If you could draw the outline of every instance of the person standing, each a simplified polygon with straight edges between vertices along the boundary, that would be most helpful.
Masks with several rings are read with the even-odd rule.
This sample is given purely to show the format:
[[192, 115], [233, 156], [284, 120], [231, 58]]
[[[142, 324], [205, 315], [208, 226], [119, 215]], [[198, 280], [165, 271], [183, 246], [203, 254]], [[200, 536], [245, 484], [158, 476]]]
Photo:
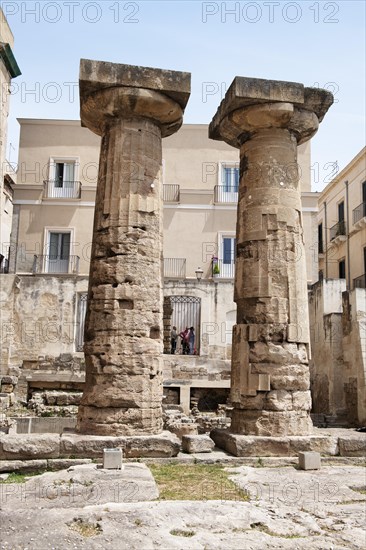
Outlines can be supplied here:
[[171, 354], [175, 354], [176, 350], [177, 338], [178, 336], [176, 326], [173, 326], [172, 330], [171, 331]]
[[189, 354], [191, 355], [195, 354], [194, 353], [195, 335], [194, 328], [192, 325], [189, 330], [188, 336], [189, 350]]
[[188, 338], [189, 330], [187, 326], [184, 331], [181, 331], [181, 333], [179, 335], [181, 339], [182, 351], [182, 352], [184, 355], [189, 353], [189, 345]]

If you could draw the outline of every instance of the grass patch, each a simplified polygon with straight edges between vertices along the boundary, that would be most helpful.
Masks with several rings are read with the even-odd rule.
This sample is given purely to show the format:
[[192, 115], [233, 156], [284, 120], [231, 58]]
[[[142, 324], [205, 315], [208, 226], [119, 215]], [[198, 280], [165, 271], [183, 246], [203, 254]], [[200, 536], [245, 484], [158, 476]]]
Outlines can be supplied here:
[[187, 531], [179, 529], [174, 529], [170, 531], [170, 534], [176, 536], [189, 537], [193, 537], [196, 533], [193, 531]]
[[361, 494], [365, 494], [366, 496], [366, 487], [350, 487], [350, 489]]
[[303, 538], [299, 535], [289, 535], [279, 534], [272, 531], [266, 525], [261, 522], [257, 522], [259, 523], [254, 523], [250, 524], [250, 527], [259, 531], [263, 532], [268, 535], [273, 537], [290, 539]]
[[71, 530], [78, 532], [81, 535], [86, 538], [91, 537], [98, 535], [103, 531], [99, 523], [91, 523], [86, 521], [81, 518], [74, 518], [73, 522], [69, 523], [68, 526]]
[[233, 500], [248, 501], [249, 497], [246, 492], [236, 487], [234, 483], [227, 478], [233, 473], [225, 471], [221, 465], [217, 465], [195, 464], [191, 465], [179, 464], [169, 464], [163, 465], [157, 464], [153, 464], [149, 466], [156, 481], [159, 489], [161, 500]]
[[24, 483], [29, 479], [27, 478], [39, 475], [41, 475], [46, 472], [44, 471], [37, 471], [33, 472], [28, 472], [24, 473], [12, 472], [9, 475], [7, 479], [3, 480], [0, 479], [0, 484], [22, 483]]

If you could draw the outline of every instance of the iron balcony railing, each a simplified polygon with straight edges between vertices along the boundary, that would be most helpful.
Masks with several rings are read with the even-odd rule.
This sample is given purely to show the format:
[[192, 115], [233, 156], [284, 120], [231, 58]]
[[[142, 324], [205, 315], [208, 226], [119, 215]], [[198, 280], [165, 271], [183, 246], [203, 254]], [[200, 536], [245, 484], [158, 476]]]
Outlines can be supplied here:
[[63, 257], [54, 255], [40, 255], [34, 256], [33, 269], [33, 273], [43, 273], [66, 274], [77, 274], [79, 271], [79, 263], [80, 259], [79, 256], [72, 255], [67, 257]]
[[164, 277], [171, 278], [175, 278], [184, 279], [186, 276], [186, 258], [164, 258]]
[[223, 185], [216, 185], [214, 188], [214, 203], [238, 203], [238, 187], [234, 185], [233, 186]]
[[212, 274], [213, 278], [234, 278], [235, 274], [235, 260], [233, 259], [228, 260], [216, 259], [212, 263]]
[[163, 200], [166, 202], [179, 202], [180, 200], [180, 185], [176, 184], [164, 184], [163, 187]]
[[340, 221], [330, 228], [330, 240], [334, 240], [337, 237], [341, 235], [346, 235], [346, 228], [345, 221], [343, 220], [341, 221]]
[[363, 202], [357, 207], [353, 210], [353, 224], [355, 224], [359, 221], [364, 217], [366, 216], [366, 202]]
[[81, 181], [66, 181], [60, 182], [56, 180], [45, 180], [44, 183], [44, 198], [69, 198], [76, 199], [80, 198], [81, 194]]
[[353, 287], [356, 288], [361, 288], [365, 289], [366, 287], [366, 274], [365, 274], [353, 279]]

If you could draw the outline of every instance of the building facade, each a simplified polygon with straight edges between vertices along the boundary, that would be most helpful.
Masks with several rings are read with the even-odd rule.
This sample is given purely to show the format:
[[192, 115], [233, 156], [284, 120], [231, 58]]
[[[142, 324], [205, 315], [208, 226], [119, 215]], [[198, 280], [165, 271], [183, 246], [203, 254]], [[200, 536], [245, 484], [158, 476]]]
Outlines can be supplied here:
[[366, 258], [366, 146], [351, 161], [327, 186], [322, 192], [319, 197], [318, 232], [318, 242], [320, 278], [331, 279], [345, 279], [347, 289], [360, 288], [365, 288]]
[[8, 268], [9, 246], [12, 222], [14, 171], [12, 166], [8, 162], [6, 158], [7, 140], [7, 122], [9, 111], [9, 101], [11, 90], [11, 80], [21, 74], [13, 53], [14, 43], [14, 39], [11, 31], [1, 7], [0, 8], [0, 116], [0, 223], [0, 272], [6, 272]]
[[365, 279], [366, 267], [366, 148], [363, 148], [351, 161], [327, 186], [319, 196], [318, 229], [319, 279], [310, 292], [310, 317], [312, 354], [311, 369], [311, 376], [313, 407], [314, 412], [341, 424], [366, 425], [366, 283]]

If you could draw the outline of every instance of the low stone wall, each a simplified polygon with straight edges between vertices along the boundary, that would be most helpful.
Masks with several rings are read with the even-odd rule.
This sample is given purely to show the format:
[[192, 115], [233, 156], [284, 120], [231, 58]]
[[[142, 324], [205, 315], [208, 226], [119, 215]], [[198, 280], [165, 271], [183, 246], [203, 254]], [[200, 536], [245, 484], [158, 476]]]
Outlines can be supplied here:
[[16, 422], [16, 434], [34, 434], [32, 433], [40, 434], [51, 433], [62, 434], [65, 428], [73, 429], [76, 425], [76, 418], [44, 417], [12, 417], [10, 418]]
[[159, 435], [141, 436], [102, 436], [82, 435], [73, 433], [55, 434], [39, 434], [15, 435], [0, 434], [0, 465], [2, 460], [31, 460], [65, 458], [102, 458], [104, 448], [122, 448], [123, 456], [127, 458], [153, 457], [160, 458], [168, 458], [176, 456], [180, 449], [180, 441], [175, 435], [169, 432], [163, 432]]

